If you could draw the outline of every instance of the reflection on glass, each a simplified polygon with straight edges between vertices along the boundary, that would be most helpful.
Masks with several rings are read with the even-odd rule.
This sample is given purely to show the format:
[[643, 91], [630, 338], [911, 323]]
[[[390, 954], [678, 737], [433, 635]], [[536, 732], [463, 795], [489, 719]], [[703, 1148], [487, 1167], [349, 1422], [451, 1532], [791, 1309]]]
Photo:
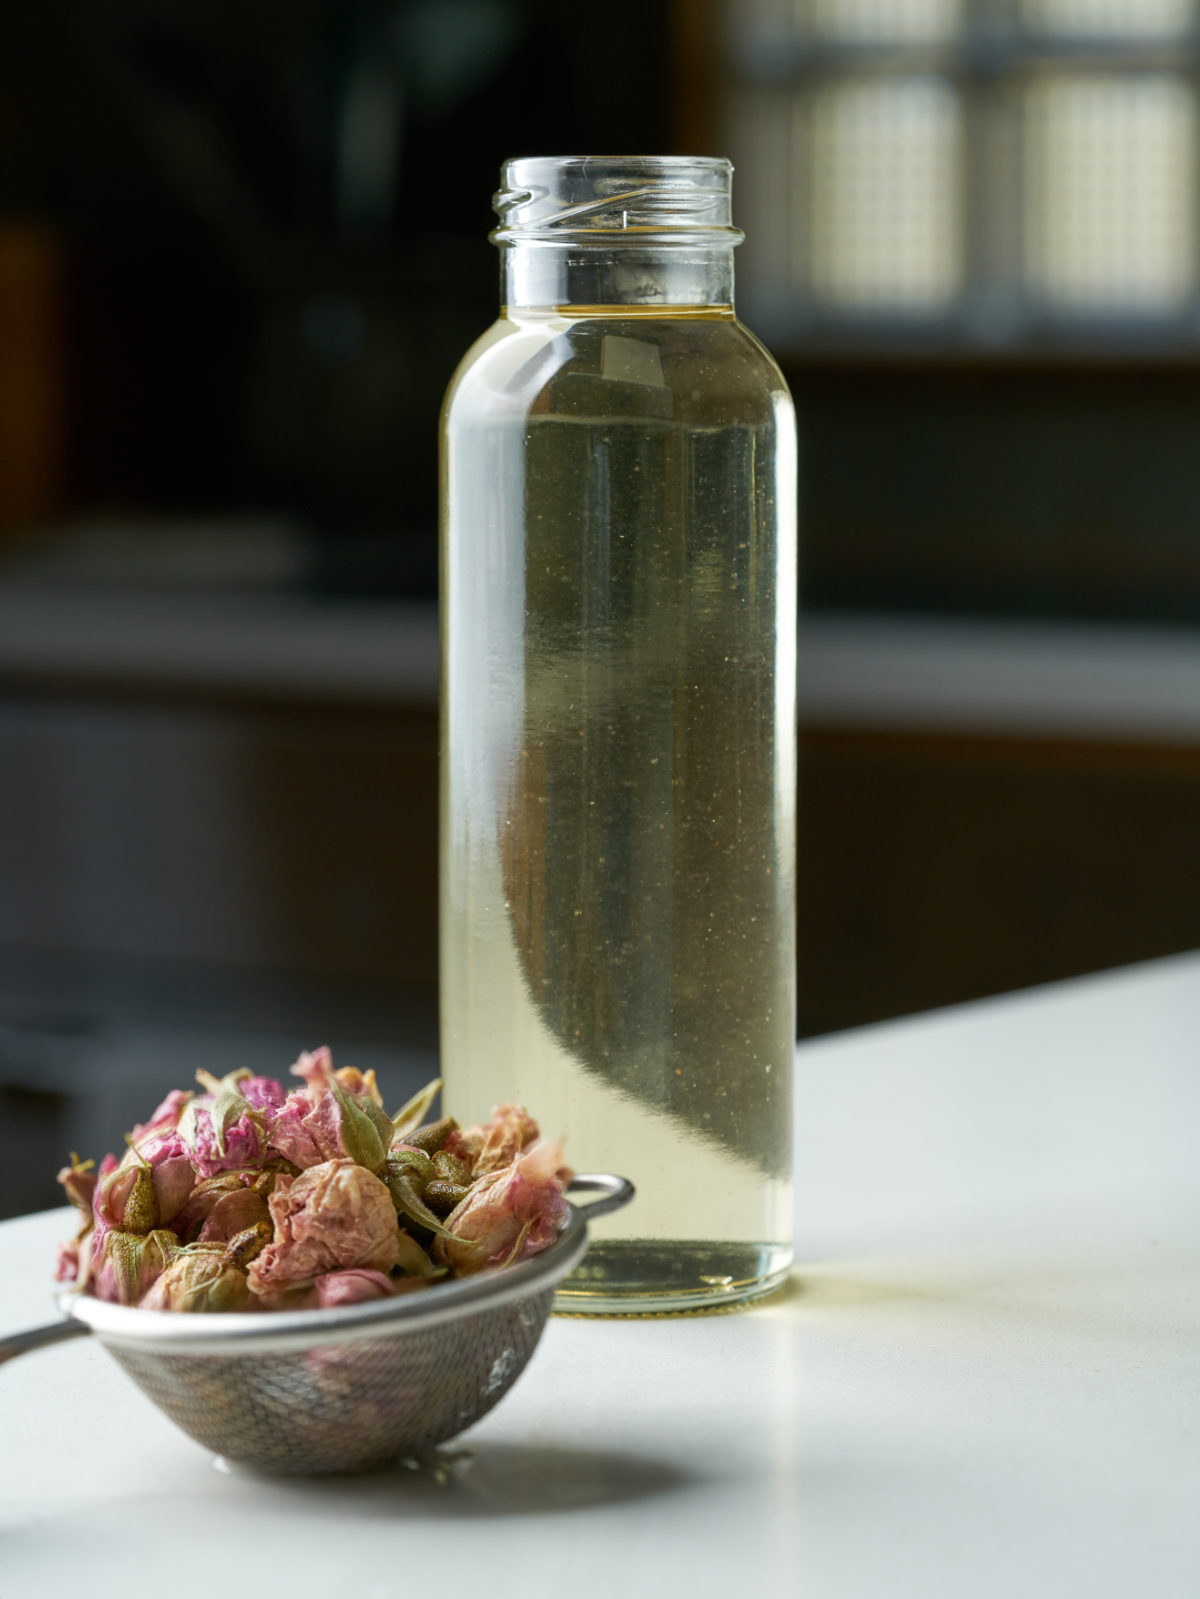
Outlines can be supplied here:
[[1194, 0], [1024, 0], [1024, 16], [1028, 25], [1035, 30], [1074, 35], [1139, 36], [1175, 33], [1191, 26], [1195, 19]]
[[912, 43], [939, 42], [953, 37], [962, 19], [962, 0], [796, 0], [796, 19], [799, 26], [808, 25], [820, 37], [835, 41], [857, 43]]
[[944, 311], [960, 289], [962, 270], [961, 219], [961, 121], [958, 94], [942, 80], [909, 78], [842, 83], [822, 87], [813, 96], [810, 148], [812, 195], [812, 289], [818, 299], [840, 308], [910, 311]]
[[1061, 310], [1122, 310], [1153, 313], [1178, 309], [1192, 291], [1195, 267], [1195, 103], [1184, 81], [1163, 77], [1099, 77], [1051, 78], [1028, 86], [1024, 108], [1025, 252], [1027, 285], [1032, 297]]

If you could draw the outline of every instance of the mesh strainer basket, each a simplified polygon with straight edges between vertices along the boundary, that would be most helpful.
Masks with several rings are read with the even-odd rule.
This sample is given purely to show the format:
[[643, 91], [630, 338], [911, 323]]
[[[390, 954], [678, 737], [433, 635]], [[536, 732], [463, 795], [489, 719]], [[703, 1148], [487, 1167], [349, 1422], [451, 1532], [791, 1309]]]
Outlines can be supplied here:
[[569, 1194], [600, 1193], [603, 1197], [586, 1206], [571, 1205], [565, 1228], [550, 1249], [508, 1268], [429, 1287], [412, 1295], [341, 1308], [276, 1313], [189, 1315], [122, 1307], [70, 1292], [59, 1297], [65, 1320], [0, 1341], [0, 1363], [35, 1347], [92, 1333], [159, 1408], [195, 1441], [230, 1461], [273, 1473], [306, 1474], [360, 1470], [428, 1450], [472, 1425], [502, 1398], [525, 1367], [542, 1333], [558, 1282], [579, 1263], [588, 1245], [585, 1212], [593, 1216], [617, 1209], [633, 1197], [633, 1186], [620, 1177], [597, 1173], [572, 1178]]

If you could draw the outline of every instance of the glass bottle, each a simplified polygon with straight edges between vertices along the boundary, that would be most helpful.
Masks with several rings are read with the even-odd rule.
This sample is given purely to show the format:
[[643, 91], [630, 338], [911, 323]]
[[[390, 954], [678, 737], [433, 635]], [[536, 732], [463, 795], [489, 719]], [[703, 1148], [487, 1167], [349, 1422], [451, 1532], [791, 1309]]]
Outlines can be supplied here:
[[573, 1168], [617, 1171], [637, 1184], [637, 1202], [597, 1228], [587, 1259], [559, 1293], [557, 1308], [600, 1313], [662, 1312], [728, 1304], [772, 1289], [791, 1267], [791, 1095], [794, 1029], [795, 426], [790, 397], [776, 364], [733, 314], [730, 163], [716, 159], [568, 157], [508, 161], [497, 198], [503, 311], [455, 373], [442, 414], [442, 577], [441, 1045], [448, 1110], [470, 1122], [510, 1099], [526, 1104], [548, 1134], [563, 1134]]

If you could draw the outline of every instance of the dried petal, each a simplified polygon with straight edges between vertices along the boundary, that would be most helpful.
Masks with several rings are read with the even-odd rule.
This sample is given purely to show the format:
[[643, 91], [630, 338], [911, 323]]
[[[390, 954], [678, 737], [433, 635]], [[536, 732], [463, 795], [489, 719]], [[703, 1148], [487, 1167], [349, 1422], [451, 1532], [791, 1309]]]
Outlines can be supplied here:
[[396, 1264], [399, 1253], [396, 1214], [386, 1186], [364, 1167], [349, 1159], [335, 1159], [305, 1170], [297, 1179], [280, 1178], [268, 1204], [275, 1229], [275, 1239], [250, 1266], [250, 1284], [257, 1294], [291, 1286], [342, 1267], [366, 1267], [386, 1272]]
[[78, 1239], [57, 1244], [55, 1274], [55, 1280], [59, 1282], [77, 1282], [80, 1271], [80, 1247]]
[[78, 1155], [72, 1152], [69, 1165], [60, 1170], [56, 1179], [63, 1187], [70, 1202], [78, 1209], [89, 1226], [93, 1220], [93, 1200], [98, 1179], [94, 1170], [95, 1160], [80, 1161]]
[[478, 1153], [472, 1165], [473, 1176], [478, 1178], [512, 1164], [519, 1154], [536, 1142], [540, 1134], [538, 1125], [523, 1107], [513, 1104], [495, 1107], [489, 1122], [471, 1132], [482, 1135]]
[[510, 1166], [482, 1178], [447, 1219], [446, 1226], [455, 1236], [437, 1238], [435, 1257], [462, 1275], [527, 1257], [552, 1244], [566, 1220], [567, 1206], [562, 1183], [556, 1173], [562, 1161], [562, 1147], [554, 1140], [543, 1140], [518, 1157]]
[[442, 1087], [442, 1080], [438, 1078], [426, 1085], [407, 1101], [392, 1118], [393, 1138], [399, 1140], [405, 1140], [408, 1134], [419, 1128]]
[[240, 1268], [226, 1261], [224, 1246], [193, 1246], [176, 1255], [140, 1301], [140, 1308], [195, 1313], [219, 1313], [240, 1311], [252, 1308], [246, 1275]]
[[239, 1234], [261, 1222], [268, 1226], [268, 1240], [271, 1235], [269, 1225], [270, 1221], [267, 1200], [252, 1188], [239, 1186], [220, 1195], [208, 1213], [199, 1232], [198, 1241], [202, 1243], [228, 1242]]
[[319, 1307], [344, 1306], [392, 1297], [394, 1292], [391, 1280], [380, 1271], [357, 1268], [322, 1275], [315, 1280], [314, 1287]]

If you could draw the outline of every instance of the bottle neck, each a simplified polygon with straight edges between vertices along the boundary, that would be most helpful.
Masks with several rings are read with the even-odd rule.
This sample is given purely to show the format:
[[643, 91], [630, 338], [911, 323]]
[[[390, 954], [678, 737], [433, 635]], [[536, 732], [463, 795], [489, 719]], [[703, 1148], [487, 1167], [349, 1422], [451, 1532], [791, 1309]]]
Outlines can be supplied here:
[[639, 244], [625, 237], [619, 242], [501, 242], [501, 304], [508, 310], [520, 309], [624, 307], [712, 307], [733, 311], [733, 245], [723, 240], [716, 244]]

